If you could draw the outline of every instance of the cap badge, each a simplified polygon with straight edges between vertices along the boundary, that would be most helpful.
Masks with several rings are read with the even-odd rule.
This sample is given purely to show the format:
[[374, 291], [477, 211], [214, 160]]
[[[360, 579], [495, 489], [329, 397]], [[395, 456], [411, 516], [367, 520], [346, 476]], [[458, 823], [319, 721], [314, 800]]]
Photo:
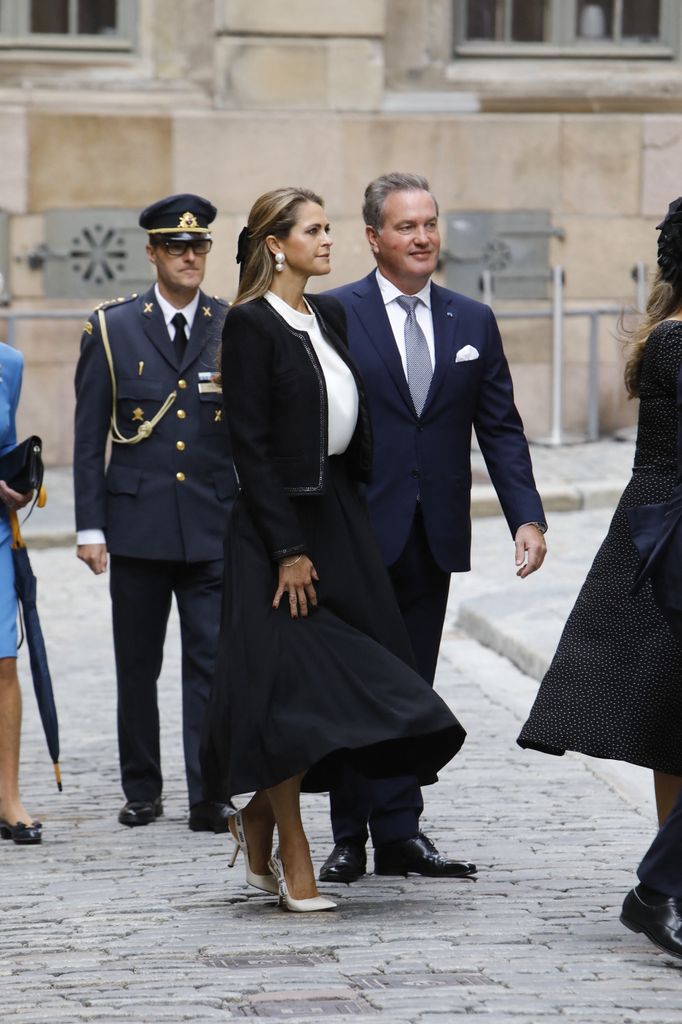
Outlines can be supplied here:
[[186, 229], [195, 228], [199, 226], [195, 215], [188, 211], [179, 218], [178, 227]]

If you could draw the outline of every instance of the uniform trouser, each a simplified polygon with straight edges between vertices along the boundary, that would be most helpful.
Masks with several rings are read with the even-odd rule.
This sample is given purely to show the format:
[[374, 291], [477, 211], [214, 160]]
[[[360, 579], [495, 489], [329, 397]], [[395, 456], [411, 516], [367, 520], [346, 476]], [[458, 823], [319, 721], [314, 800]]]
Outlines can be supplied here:
[[675, 805], [658, 832], [652, 844], [642, 860], [637, 872], [640, 880], [649, 888], [672, 897], [682, 897], [682, 792]]
[[[410, 533], [401, 556], [388, 570], [411, 643], [418, 672], [433, 686], [449, 591], [450, 574], [439, 567], [432, 556], [425, 529], [420, 505], [418, 503]], [[414, 836], [419, 831], [419, 818], [424, 806], [421, 793], [416, 777], [404, 776], [387, 779], [369, 779], [347, 767], [341, 784], [330, 792], [332, 826], [335, 842], [350, 839], [365, 843], [369, 829], [374, 847]]]
[[122, 787], [128, 801], [152, 801], [162, 794], [162, 782], [157, 684], [163, 661], [163, 650], [172, 597], [176, 597], [180, 622], [182, 653], [182, 710], [184, 755], [190, 807], [203, 799], [199, 755], [200, 737], [212, 679], [219, 634], [223, 560], [192, 563], [111, 556], [110, 564], [110, 585], [118, 695], [118, 734]]

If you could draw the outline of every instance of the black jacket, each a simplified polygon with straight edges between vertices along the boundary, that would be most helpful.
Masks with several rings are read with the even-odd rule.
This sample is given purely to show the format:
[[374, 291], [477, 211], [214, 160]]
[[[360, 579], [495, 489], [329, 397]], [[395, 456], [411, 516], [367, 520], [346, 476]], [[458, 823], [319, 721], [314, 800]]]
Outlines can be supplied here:
[[[291, 497], [321, 495], [326, 491], [328, 472], [328, 402], [324, 375], [308, 334], [293, 329], [264, 298], [233, 307], [227, 315], [223, 330], [222, 364], [223, 396], [231, 438], [233, 456], [243, 496], [272, 558], [276, 560], [305, 550], [306, 545]], [[363, 382], [347, 348], [345, 314], [339, 301], [326, 297], [306, 296], [326, 337], [353, 373], [359, 394], [358, 422], [346, 455], [350, 477], [360, 482], [368, 482], [371, 470], [371, 430]]]

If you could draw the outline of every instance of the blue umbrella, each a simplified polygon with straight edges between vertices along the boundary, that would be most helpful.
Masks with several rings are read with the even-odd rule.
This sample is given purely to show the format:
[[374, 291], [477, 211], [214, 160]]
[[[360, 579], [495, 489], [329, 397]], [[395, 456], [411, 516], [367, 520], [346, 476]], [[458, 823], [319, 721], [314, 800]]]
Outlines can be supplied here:
[[9, 517], [13, 536], [12, 551], [15, 579], [15, 587], [21, 608], [23, 625], [28, 647], [29, 656], [35, 694], [49, 752], [53, 762], [58, 789], [62, 790], [61, 775], [59, 761], [59, 735], [57, 715], [52, 684], [44, 641], [36, 604], [37, 584], [36, 578], [32, 570], [25, 543], [21, 535], [16, 512], [10, 510]]

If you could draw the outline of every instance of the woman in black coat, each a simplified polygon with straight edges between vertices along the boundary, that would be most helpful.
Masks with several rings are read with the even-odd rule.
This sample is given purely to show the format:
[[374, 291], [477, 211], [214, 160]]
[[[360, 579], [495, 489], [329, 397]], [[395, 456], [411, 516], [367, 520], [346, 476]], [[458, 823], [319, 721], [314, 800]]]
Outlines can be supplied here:
[[[360, 487], [371, 471], [371, 433], [362, 381], [348, 353], [343, 309], [335, 299], [304, 295], [307, 279], [330, 272], [329, 228], [320, 198], [307, 190], [284, 188], [265, 194], [254, 205], [240, 240], [238, 258], [243, 264], [239, 293], [225, 321], [221, 365], [224, 404], [240, 488], [226, 536], [223, 624], [203, 763], [208, 786], [221, 784], [230, 794], [256, 793], [231, 822], [234, 837], [245, 855], [247, 882], [269, 892], [279, 892], [280, 905], [295, 911], [333, 909], [334, 903], [319, 896], [299, 806], [300, 791], [328, 791], [346, 760], [367, 775], [377, 777], [413, 773], [422, 784], [436, 781], [436, 772], [456, 754], [465, 732], [443, 702], [414, 670], [412, 654], [390, 583], [371, 533]], [[272, 854], [274, 824], [278, 828], [279, 850]]]

